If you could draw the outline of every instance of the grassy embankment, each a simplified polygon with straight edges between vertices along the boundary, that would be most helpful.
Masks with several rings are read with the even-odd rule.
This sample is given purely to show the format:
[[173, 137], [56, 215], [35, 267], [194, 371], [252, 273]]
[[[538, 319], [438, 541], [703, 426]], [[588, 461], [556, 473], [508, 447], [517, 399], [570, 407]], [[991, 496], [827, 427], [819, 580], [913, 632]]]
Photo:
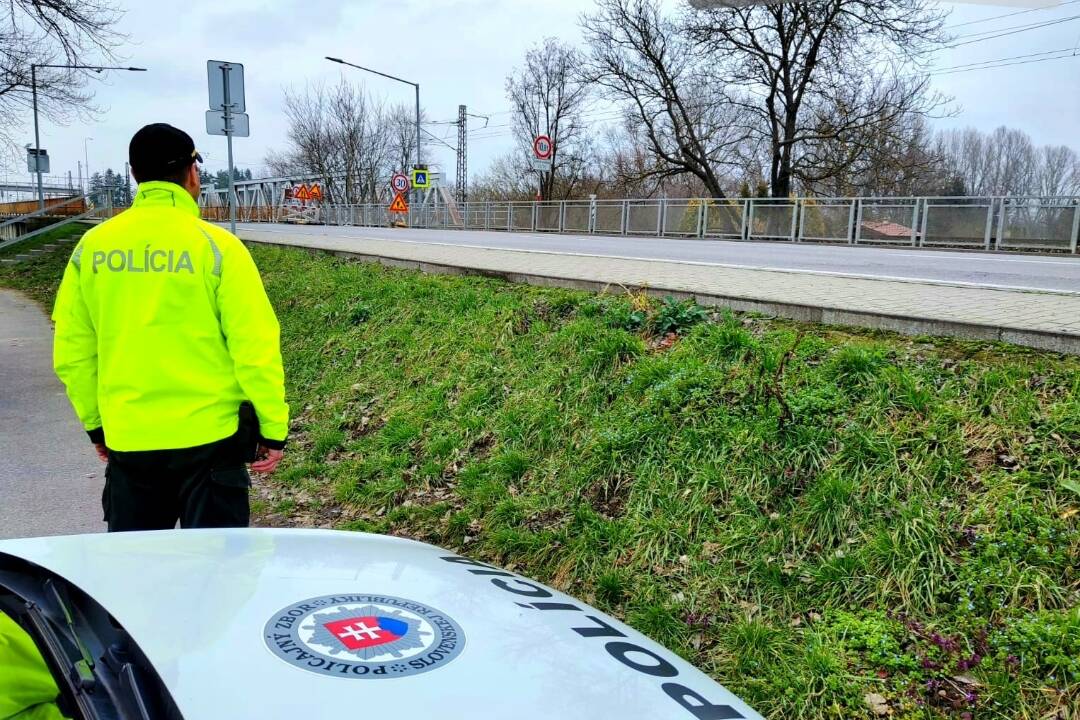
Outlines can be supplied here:
[[[1080, 693], [1080, 360], [1006, 346], [906, 338], [702, 311], [689, 305], [661, 305], [645, 299], [513, 286], [495, 280], [427, 276], [279, 249], [254, 251], [281, 322], [295, 428], [284, 468], [258, 485], [257, 510], [263, 524], [328, 526], [413, 536], [515, 569], [594, 603], [681, 653], [773, 718], [1072, 718]], [[0, 284], [20, 285], [45, 301], [62, 263], [48, 257], [33, 268], [0, 268]]]
[[[0, 285], [22, 291], [51, 311], [54, 295], [67, 260], [75, 244], [63, 244], [49, 254], [14, 265], [0, 265]], [[0, 250], [0, 258], [11, 258], [18, 254], [27, 254], [30, 250], [63, 238], [79, 236], [92, 226], [86, 223], [71, 223], [28, 240]]]

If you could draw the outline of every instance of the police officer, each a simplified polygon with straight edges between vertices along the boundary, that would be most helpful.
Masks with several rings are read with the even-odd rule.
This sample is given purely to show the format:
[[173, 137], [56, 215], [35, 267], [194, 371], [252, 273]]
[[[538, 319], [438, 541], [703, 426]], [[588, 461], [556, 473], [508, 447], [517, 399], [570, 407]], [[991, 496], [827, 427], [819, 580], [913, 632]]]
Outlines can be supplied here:
[[63, 720], [64, 716], [56, 703], [60, 693], [56, 682], [32, 639], [23, 628], [4, 612], [0, 611], [0, 684], [0, 720]]
[[107, 467], [102, 502], [109, 531], [168, 529], [179, 521], [182, 527], [246, 527], [249, 517], [247, 460], [257, 472], [273, 472], [282, 457], [288, 425], [278, 323], [249, 252], [236, 236], [199, 218], [200, 157], [190, 136], [169, 124], [152, 124], [137, 131], [128, 147], [131, 170], [139, 188], [130, 209], [86, 232], [74, 250], [60, 286], [53, 315], [55, 323], [54, 366], [83, 425]]

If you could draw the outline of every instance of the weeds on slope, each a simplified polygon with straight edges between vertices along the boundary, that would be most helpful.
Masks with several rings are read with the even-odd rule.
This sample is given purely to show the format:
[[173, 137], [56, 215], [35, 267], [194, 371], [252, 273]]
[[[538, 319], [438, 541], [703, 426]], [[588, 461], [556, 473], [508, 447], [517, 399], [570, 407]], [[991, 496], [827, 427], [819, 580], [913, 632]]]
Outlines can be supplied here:
[[1080, 495], [1080, 362], [1019, 348], [853, 332], [706, 311], [690, 303], [521, 287], [480, 279], [433, 277], [274, 249], [255, 253], [280, 316], [296, 421], [287, 468], [263, 487], [262, 518], [269, 524], [318, 524], [417, 537], [519, 570], [599, 605], [701, 666], [770, 717], [1038, 718], [1080, 706], [1080, 634], [1077, 515]]
[[[770, 718], [1069, 718], [1080, 705], [1080, 361], [1008, 346], [905, 338], [708, 312], [689, 303], [512, 286], [492, 280], [428, 276], [282, 250], [260, 249], [254, 253], [281, 321], [294, 430], [283, 470], [258, 485], [257, 513], [266, 525], [318, 525], [412, 536], [510, 567], [588, 600], [664, 643], [710, 673]], [[0, 283], [25, 287], [48, 304], [66, 258], [54, 255], [0, 271]]]

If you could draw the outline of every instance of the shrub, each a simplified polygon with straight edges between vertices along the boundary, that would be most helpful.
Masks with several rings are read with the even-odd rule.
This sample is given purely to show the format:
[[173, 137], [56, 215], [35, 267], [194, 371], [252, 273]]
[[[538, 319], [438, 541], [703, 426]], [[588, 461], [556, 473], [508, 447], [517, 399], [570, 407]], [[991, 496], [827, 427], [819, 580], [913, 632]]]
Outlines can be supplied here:
[[652, 327], [655, 332], [662, 334], [673, 332], [680, 333], [699, 323], [708, 319], [708, 311], [692, 300], [678, 301], [669, 296], [663, 300], [652, 322]]

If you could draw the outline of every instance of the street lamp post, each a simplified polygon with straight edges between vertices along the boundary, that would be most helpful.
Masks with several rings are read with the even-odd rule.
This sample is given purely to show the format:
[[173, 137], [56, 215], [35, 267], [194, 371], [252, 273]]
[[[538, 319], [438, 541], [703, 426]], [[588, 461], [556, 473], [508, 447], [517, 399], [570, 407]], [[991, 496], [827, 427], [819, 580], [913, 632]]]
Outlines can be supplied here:
[[88, 158], [88, 152], [87, 145], [88, 141], [92, 141], [93, 137], [84, 137], [84, 160], [85, 164], [87, 181], [86, 194], [89, 194], [91, 173]]
[[[108, 70], [116, 70], [140, 72], [146, 71], [146, 68], [130, 67], [96, 66], [49, 64], [31, 64], [31, 76], [35, 145], [35, 168], [39, 206], [39, 210], [45, 209], [40, 157], [40, 145], [38, 111], [36, 80], [36, 68], [49, 68], [79, 70], [91, 70], [98, 73]], [[85, 153], [85, 140], [84, 142], [84, 155]]]
[[420, 107], [420, 88], [419, 84], [388, 74], [351, 63], [338, 58], [326, 56], [326, 59], [339, 64], [345, 65], [410, 85], [414, 87], [415, 93], [415, 129], [416, 145], [415, 150], [417, 167], [421, 166]]

